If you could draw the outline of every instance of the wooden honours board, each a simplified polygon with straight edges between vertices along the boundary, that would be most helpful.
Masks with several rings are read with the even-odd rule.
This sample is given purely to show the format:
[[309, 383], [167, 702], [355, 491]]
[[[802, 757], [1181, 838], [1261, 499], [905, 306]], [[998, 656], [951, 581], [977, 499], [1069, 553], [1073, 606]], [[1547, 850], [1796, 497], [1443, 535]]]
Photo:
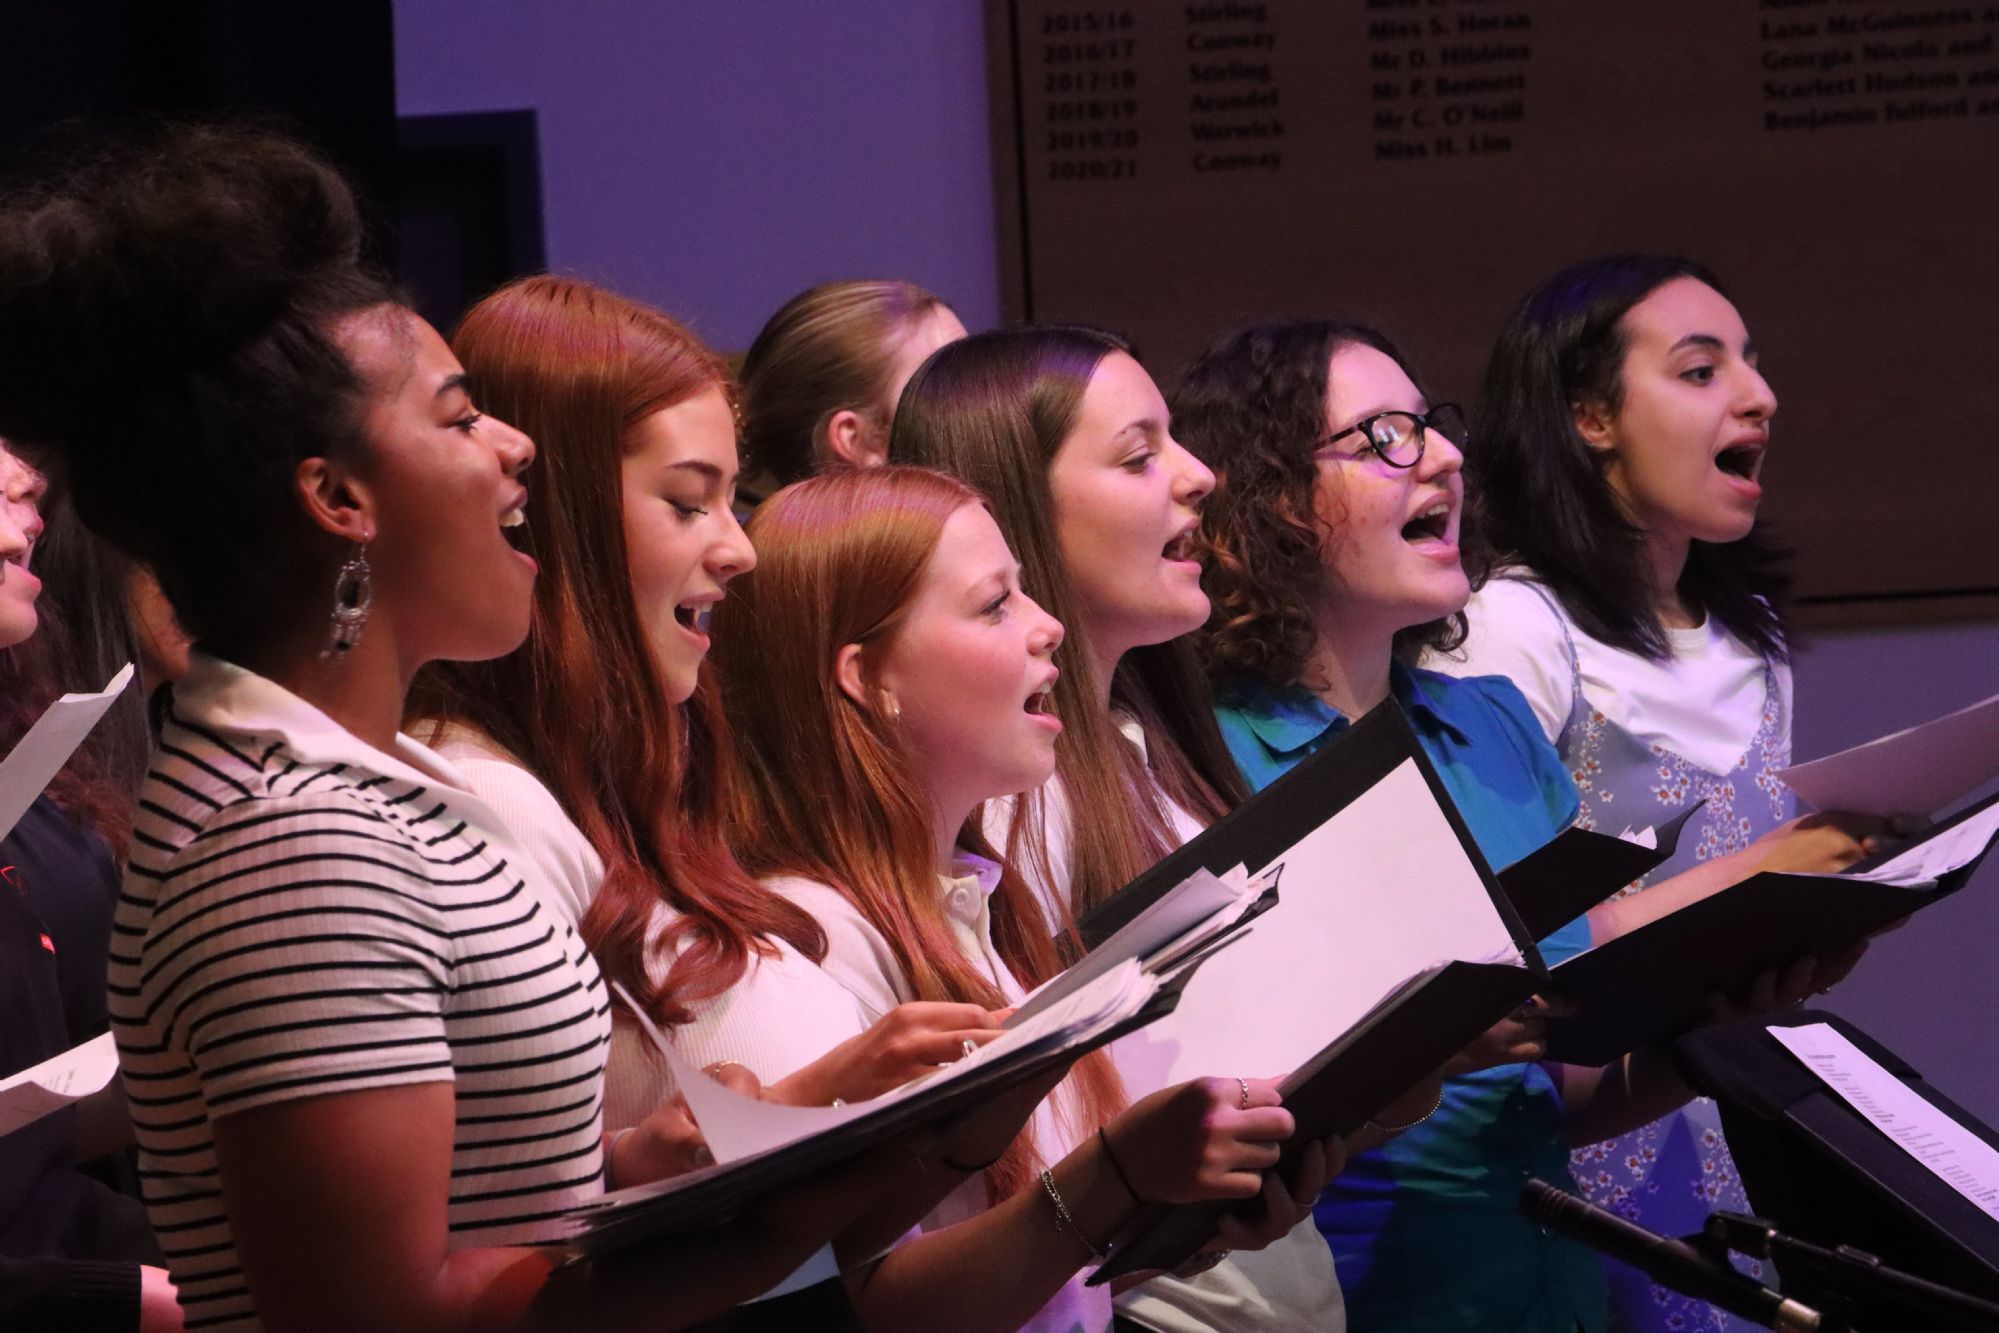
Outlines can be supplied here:
[[1470, 398], [1492, 336], [1527, 287], [1567, 262], [1614, 249], [1688, 253], [1715, 268], [1743, 309], [1781, 403], [1767, 473], [1767, 515], [1799, 550], [1800, 593], [1829, 604], [1980, 597], [1999, 607], [1999, 441], [1999, 0], [1129, 0], [988, 0], [1005, 281], [1011, 318], [1094, 323], [1129, 334], [1154, 372], [1167, 378], [1213, 336], [1250, 317], [1345, 315], [1376, 323], [1398, 340], [1443, 397]]

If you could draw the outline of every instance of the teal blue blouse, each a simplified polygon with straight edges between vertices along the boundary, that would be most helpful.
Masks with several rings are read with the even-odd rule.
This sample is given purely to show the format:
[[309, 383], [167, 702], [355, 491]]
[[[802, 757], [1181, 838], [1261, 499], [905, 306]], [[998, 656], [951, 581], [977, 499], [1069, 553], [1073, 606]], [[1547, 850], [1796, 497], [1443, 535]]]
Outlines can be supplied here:
[[[1602, 1330], [1608, 1321], [1601, 1265], [1592, 1253], [1525, 1220], [1515, 1206], [1521, 1183], [1532, 1175], [1573, 1189], [1557, 1089], [1542, 1066], [1518, 1064], [1449, 1079], [1437, 1114], [1381, 1148], [1354, 1157], [1314, 1209], [1318, 1227], [1332, 1246], [1352, 1329], [1416, 1332]], [[1481, 851], [1494, 868], [1504, 867], [1549, 841], [1571, 823], [1579, 804], [1576, 788], [1517, 687], [1500, 677], [1454, 678], [1397, 664], [1390, 685]], [[1253, 790], [1266, 786], [1349, 725], [1345, 717], [1302, 688], [1277, 689], [1240, 677], [1224, 683], [1217, 715], [1224, 738]], [[1579, 918], [1538, 943], [1550, 966], [1589, 947], [1588, 922]]]

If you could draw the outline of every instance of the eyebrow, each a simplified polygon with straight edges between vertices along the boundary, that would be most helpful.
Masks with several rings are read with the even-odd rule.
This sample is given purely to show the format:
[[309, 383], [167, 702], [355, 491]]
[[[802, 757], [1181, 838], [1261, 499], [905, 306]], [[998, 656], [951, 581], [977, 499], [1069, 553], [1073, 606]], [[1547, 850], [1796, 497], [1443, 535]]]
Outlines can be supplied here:
[[716, 482], [724, 481], [726, 477], [724, 470], [715, 464], [702, 460], [689, 459], [676, 461], [665, 465], [666, 471], [682, 470], [696, 473]]
[[455, 390], [462, 391], [470, 395], [472, 382], [469, 374], [461, 371], [448, 376], [441, 382], [433, 395], [433, 400], [440, 398]]

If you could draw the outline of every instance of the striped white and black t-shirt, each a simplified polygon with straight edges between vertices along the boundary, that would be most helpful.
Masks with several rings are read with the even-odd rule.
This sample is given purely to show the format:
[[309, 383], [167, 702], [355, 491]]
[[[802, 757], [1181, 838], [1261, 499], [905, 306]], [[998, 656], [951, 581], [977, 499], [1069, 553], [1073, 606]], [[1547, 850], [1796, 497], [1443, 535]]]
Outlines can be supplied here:
[[448, 1217], [454, 1248], [553, 1240], [562, 1212], [602, 1192], [602, 1091], [609, 1025], [607, 994], [593, 960], [482, 801], [424, 772], [452, 775], [448, 764], [404, 738], [401, 760], [372, 749], [278, 685], [228, 664], [201, 657], [180, 686], [141, 800], [111, 951], [111, 1016], [134, 1120], [148, 1211], [170, 1262], [190, 1330], [259, 1327], [224, 1211], [210, 1126], [218, 1117], [283, 1100], [430, 1081], [453, 1082], [457, 1111]]

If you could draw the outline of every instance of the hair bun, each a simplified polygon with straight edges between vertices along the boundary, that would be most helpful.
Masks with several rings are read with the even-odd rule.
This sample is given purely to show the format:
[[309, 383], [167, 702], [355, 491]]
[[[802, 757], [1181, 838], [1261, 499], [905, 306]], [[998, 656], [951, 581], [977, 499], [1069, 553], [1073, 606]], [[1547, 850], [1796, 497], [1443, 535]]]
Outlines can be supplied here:
[[91, 433], [83, 419], [110, 400], [172, 383], [222, 360], [312, 298], [314, 288], [357, 267], [362, 225], [351, 193], [337, 172], [304, 146], [266, 131], [180, 125], [118, 142], [0, 213], [0, 361], [8, 370], [0, 389], [0, 433], [61, 442], [78, 431]]

